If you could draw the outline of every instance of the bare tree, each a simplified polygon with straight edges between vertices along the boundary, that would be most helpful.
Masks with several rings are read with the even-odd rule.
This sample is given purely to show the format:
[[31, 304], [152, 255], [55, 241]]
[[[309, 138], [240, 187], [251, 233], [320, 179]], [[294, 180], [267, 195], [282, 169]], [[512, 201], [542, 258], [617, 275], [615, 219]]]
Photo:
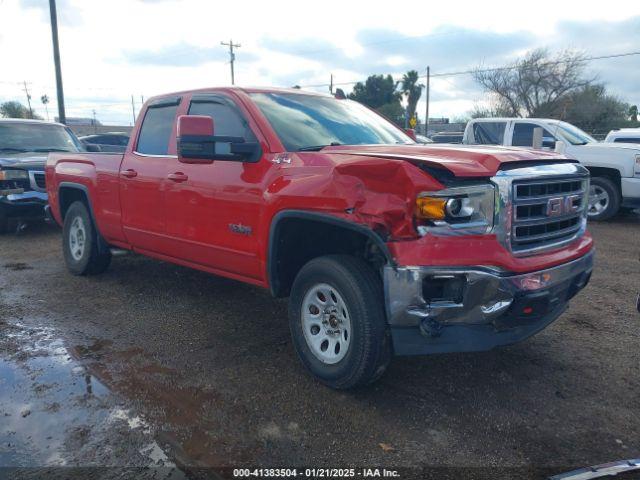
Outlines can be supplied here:
[[510, 116], [535, 116], [554, 117], [562, 115], [563, 97], [594, 82], [596, 78], [586, 78], [584, 72], [586, 58], [583, 53], [569, 50], [561, 51], [553, 57], [547, 49], [538, 49], [528, 53], [524, 58], [502, 68], [490, 69], [477, 68], [474, 77], [486, 91], [492, 93], [496, 98], [501, 110], [506, 110]]

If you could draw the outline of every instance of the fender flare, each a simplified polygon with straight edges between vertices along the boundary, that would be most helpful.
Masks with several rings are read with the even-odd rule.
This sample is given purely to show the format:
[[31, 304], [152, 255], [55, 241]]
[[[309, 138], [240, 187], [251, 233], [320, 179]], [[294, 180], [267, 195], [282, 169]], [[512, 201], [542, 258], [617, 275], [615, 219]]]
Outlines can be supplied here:
[[389, 265], [396, 267], [397, 265], [384, 240], [380, 235], [364, 225], [349, 221], [329, 214], [299, 210], [284, 210], [275, 214], [272, 218], [269, 230], [269, 234], [267, 256], [267, 274], [270, 290], [274, 297], [282, 296], [282, 288], [278, 280], [276, 259], [279, 253], [277, 240], [283, 220], [295, 218], [295, 219], [307, 220], [331, 225], [352, 230], [369, 238], [381, 251]]
[[[110, 247], [102, 235], [97, 224], [91, 199], [88, 187], [85, 185], [80, 183], [64, 181], [66, 182], [60, 182], [58, 186], [58, 204], [60, 207], [60, 199], [62, 198], [61, 191], [64, 188], [79, 190], [83, 192], [86, 198], [90, 217], [96, 232], [99, 253], [105, 253], [110, 251]], [[62, 217], [62, 209], [60, 212], [64, 226], [64, 217]]]

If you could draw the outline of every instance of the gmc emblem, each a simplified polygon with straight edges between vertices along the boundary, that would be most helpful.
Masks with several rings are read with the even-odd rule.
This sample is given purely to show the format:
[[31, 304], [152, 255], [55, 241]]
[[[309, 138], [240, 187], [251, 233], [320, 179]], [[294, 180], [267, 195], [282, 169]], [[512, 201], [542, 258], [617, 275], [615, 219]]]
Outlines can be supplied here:
[[550, 198], [547, 203], [546, 214], [547, 217], [553, 217], [571, 214], [576, 212], [581, 208], [582, 195], [569, 195], [567, 196]]

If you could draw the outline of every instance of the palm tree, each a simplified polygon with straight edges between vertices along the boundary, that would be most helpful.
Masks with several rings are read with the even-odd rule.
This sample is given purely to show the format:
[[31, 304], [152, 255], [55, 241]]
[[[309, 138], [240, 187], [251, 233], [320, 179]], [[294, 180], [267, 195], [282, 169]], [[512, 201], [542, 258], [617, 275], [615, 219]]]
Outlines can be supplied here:
[[409, 119], [415, 115], [417, 104], [421, 96], [423, 85], [418, 83], [419, 79], [418, 71], [411, 70], [404, 74], [401, 83], [401, 90], [407, 101], [406, 118]]

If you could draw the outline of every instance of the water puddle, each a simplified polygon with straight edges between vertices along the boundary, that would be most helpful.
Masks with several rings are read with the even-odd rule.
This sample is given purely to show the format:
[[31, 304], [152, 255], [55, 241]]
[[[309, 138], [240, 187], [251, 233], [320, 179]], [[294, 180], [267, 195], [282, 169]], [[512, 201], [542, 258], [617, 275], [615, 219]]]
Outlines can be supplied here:
[[155, 441], [151, 427], [142, 418], [131, 413], [120, 398], [110, 392], [106, 386], [91, 373], [81, 358], [67, 349], [51, 328], [31, 327], [18, 323], [0, 323], [0, 467], [86, 466], [175, 467], [159, 444]]

